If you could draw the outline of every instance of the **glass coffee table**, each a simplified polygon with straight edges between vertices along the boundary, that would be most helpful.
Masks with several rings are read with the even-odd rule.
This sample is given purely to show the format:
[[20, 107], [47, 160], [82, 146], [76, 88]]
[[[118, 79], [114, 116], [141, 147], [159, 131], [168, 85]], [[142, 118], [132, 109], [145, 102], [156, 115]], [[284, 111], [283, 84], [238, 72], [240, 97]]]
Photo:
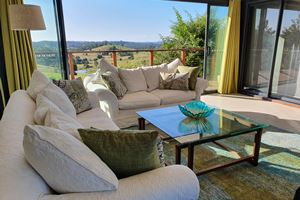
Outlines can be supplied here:
[[[212, 142], [226, 150], [234, 153], [239, 156], [239, 159], [233, 161], [225, 164], [214, 166], [194, 173], [199, 175], [236, 164], [247, 161], [256, 166], [258, 165], [260, 147], [263, 128], [267, 128], [267, 125], [255, 122], [248, 118], [226, 110], [220, 109], [216, 109], [213, 114], [206, 118], [197, 120], [187, 117], [182, 114], [177, 106], [169, 107], [141, 111], [137, 112], [140, 131], [145, 129], [145, 121], [147, 121], [165, 133], [170, 137], [166, 139], [175, 139], [177, 142], [175, 149], [176, 154], [175, 156], [176, 164], [181, 164], [181, 150], [184, 148], [188, 148], [188, 167], [193, 169], [194, 153], [194, 146], [210, 142]], [[251, 133], [255, 132], [253, 155], [242, 157], [238, 153], [233, 151], [228, 147], [218, 142], [219, 140]]]

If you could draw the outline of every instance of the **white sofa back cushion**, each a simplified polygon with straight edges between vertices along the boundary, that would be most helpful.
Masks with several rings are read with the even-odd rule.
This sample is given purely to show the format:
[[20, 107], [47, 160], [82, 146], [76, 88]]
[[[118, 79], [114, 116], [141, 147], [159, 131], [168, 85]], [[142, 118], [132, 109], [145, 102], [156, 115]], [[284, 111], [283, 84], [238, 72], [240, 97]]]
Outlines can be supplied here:
[[58, 87], [54, 84], [50, 82], [47, 86], [47, 87], [42, 90], [41, 94], [46, 97], [58, 107], [65, 113], [72, 117], [72, 118], [76, 118], [76, 110], [72, 103], [68, 97], [63, 90]]
[[142, 67], [142, 69], [147, 85], [147, 91], [151, 91], [158, 88], [159, 86], [160, 72], [166, 69], [167, 67], [167, 65], [165, 64], [160, 64], [162, 65], [150, 66]]
[[119, 71], [119, 74], [130, 94], [131, 93], [141, 91], [146, 91], [147, 89], [146, 79], [145, 78], [143, 72], [141, 68], [133, 69], [121, 69], [121, 68], [117, 71]]
[[175, 60], [168, 64], [167, 65], [167, 71], [163, 71], [165, 72], [170, 73], [176, 73], [177, 71], [177, 69], [179, 65], [183, 65], [180, 59], [178, 58], [175, 59]]
[[93, 192], [108, 191], [116, 190], [118, 187], [118, 180], [114, 173], [110, 170], [104, 162], [86, 146], [71, 135], [57, 129], [41, 126], [27, 125], [24, 130], [24, 136], [23, 145], [26, 159], [33, 167], [56, 192], [61, 193]]
[[50, 82], [50, 80], [43, 74], [40, 71], [36, 70], [35, 70], [32, 75], [29, 86], [27, 90], [27, 94], [34, 100], [36, 99], [38, 93], [40, 93]]
[[43, 125], [61, 130], [71, 134], [72, 135], [78, 139], [81, 140], [81, 138], [77, 130], [78, 129], [83, 127], [77, 120], [64, 113], [54, 104], [46, 97], [40, 94], [39, 93], [36, 100], [37, 108], [34, 114], [34, 118], [35, 122], [39, 125]]

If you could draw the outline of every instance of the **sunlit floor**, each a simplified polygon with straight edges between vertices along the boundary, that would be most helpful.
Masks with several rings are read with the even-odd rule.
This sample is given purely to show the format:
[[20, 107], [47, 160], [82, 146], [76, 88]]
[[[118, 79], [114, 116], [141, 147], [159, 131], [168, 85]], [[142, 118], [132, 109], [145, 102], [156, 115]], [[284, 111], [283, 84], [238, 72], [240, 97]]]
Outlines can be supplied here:
[[228, 95], [211, 94], [207, 95], [203, 95], [200, 99], [203, 101], [210, 105], [211, 105], [231, 111], [234, 111], [238, 113], [248, 117], [254, 120], [259, 122], [268, 124], [280, 129], [284, 130], [288, 132], [296, 133], [300, 133], [300, 109], [298, 108], [280, 104], [275, 102], [266, 101], [252, 97], [241, 95]]

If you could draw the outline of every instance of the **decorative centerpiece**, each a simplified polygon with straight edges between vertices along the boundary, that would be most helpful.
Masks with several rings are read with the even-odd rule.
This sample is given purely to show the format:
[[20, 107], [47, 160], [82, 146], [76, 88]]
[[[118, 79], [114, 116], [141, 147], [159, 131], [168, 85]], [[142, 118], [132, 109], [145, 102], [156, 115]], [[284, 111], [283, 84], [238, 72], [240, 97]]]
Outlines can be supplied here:
[[199, 101], [192, 101], [185, 105], [186, 106], [178, 105], [178, 106], [181, 112], [186, 116], [196, 119], [205, 118], [209, 116], [214, 112], [215, 108], [211, 108], [204, 103], [205, 102]]

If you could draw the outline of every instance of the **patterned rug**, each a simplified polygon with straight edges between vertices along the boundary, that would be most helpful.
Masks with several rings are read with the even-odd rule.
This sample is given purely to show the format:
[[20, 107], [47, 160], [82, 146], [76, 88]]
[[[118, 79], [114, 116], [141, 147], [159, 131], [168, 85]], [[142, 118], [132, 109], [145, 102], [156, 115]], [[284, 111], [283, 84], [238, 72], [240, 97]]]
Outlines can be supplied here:
[[[203, 175], [198, 176], [201, 191], [199, 199], [204, 200], [223, 200], [227, 199], [240, 200], [246, 200], [251, 199], [260, 200], [284, 200], [293, 199], [296, 190], [300, 185], [300, 134], [292, 133], [286, 133], [273, 127], [266, 129], [262, 137], [262, 141], [260, 153], [259, 165], [255, 167], [247, 162], [239, 164]], [[195, 146], [194, 170], [204, 169], [210, 166], [228, 162], [237, 158], [228, 152], [217, 146], [212, 143]], [[222, 140], [219, 142], [237, 151], [243, 156], [252, 154], [253, 148], [254, 134], [249, 134]], [[168, 164], [175, 164], [175, 150], [174, 145], [177, 141], [172, 141], [164, 144], [165, 159]], [[182, 164], [187, 164], [187, 149], [184, 149], [182, 155]], [[146, 125], [146, 129], [157, 130], [153, 125]], [[137, 127], [132, 127], [128, 129], [137, 129]], [[163, 138], [165, 133], [160, 132]]]

